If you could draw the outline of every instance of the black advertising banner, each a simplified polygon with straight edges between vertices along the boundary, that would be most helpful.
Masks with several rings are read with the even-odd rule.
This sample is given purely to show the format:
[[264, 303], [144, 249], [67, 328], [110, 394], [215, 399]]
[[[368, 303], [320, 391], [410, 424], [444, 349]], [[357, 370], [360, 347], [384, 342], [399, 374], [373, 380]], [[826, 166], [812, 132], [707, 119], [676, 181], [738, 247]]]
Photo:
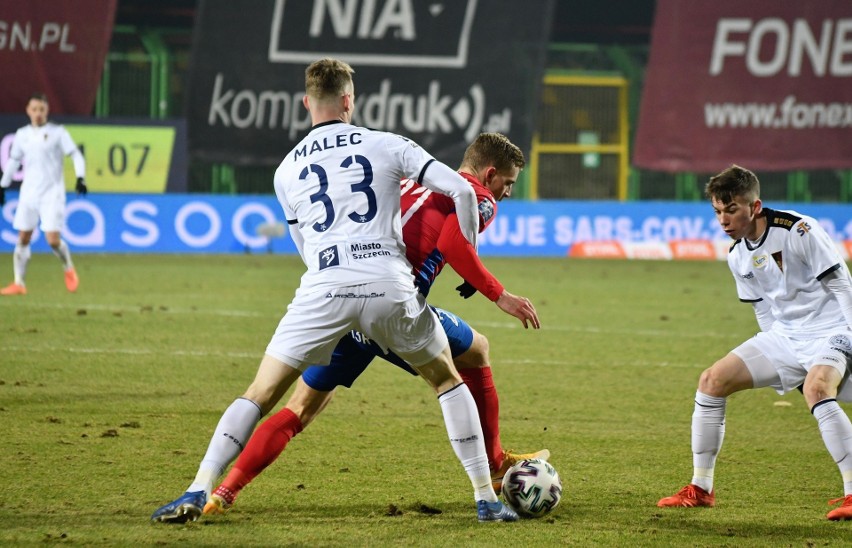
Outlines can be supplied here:
[[243, 165], [277, 165], [310, 128], [310, 118], [301, 101], [304, 93], [304, 69], [312, 62], [323, 57], [335, 57], [350, 63], [355, 70], [356, 110], [353, 123], [410, 137], [446, 164], [457, 166], [468, 143], [482, 131], [501, 131], [524, 150], [529, 150], [550, 25], [553, 0], [438, 0], [427, 2], [412, 0], [258, 0], [247, 4], [225, 0], [201, 0], [197, 16], [188, 96], [189, 147], [194, 159]]

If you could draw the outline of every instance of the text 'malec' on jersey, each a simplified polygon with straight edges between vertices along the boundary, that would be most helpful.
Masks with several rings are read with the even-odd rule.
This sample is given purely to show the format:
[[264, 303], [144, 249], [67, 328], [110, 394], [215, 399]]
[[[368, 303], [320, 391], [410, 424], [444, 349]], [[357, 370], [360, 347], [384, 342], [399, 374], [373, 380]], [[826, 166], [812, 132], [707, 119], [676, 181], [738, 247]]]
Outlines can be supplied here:
[[728, 264], [735, 279], [739, 298], [745, 302], [765, 301], [770, 305], [776, 322], [773, 328], [788, 336], [816, 336], [829, 333], [846, 324], [838, 302], [830, 291], [821, 281], [829, 273], [840, 270], [848, 277], [849, 272], [832, 239], [814, 218], [792, 211], [782, 211], [763, 208], [768, 225], [759, 242], [753, 243], [741, 238], [732, 244], [728, 257]]
[[288, 223], [297, 223], [304, 242], [304, 258], [308, 269], [302, 279], [301, 289], [340, 287], [383, 280], [396, 280], [412, 284], [411, 266], [405, 258], [405, 247], [402, 241], [400, 214], [400, 180], [406, 178], [419, 179], [433, 157], [413, 142], [395, 134], [372, 130], [340, 122], [317, 124], [304, 139], [283, 159], [274, 176], [274, 187]]
[[[446, 260], [438, 248], [438, 240], [448, 216], [455, 211], [454, 202], [447, 196], [433, 192], [412, 180], [406, 179], [401, 182], [401, 205], [403, 238], [406, 246], [406, 255], [414, 270], [415, 282], [422, 294], [427, 295], [435, 279], [444, 267]], [[496, 215], [497, 204], [491, 192], [471, 175], [460, 174], [470, 183], [476, 195], [479, 214], [480, 232], [489, 226]]]

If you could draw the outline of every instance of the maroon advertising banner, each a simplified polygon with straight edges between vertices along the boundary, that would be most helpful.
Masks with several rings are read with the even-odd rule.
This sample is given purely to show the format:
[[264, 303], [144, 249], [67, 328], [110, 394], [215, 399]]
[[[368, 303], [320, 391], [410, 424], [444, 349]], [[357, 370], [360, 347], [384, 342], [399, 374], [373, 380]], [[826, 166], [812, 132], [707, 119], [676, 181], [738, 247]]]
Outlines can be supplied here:
[[759, 171], [852, 168], [852, 3], [848, 0], [822, 0], [815, 2], [779, 2], [775, 0], [713, 0], [658, 0], [632, 163], [638, 167], [669, 172], [715, 173], [734, 162]]
[[87, 115], [91, 113], [109, 45], [115, 16], [116, 0], [0, 0], [0, 69], [2, 80], [0, 87], [0, 112], [11, 113], [22, 112], [30, 95], [35, 92], [45, 93], [48, 97], [52, 114], [72, 114]]

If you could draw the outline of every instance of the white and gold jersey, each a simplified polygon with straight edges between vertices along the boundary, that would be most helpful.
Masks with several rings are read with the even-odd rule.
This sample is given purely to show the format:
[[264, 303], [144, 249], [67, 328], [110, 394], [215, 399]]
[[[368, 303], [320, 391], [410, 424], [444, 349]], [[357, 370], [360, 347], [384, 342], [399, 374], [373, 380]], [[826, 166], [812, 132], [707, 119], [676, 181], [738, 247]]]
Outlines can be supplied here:
[[64, 196], [65, 186], [63, 174], [64, 156], [72, 154], [78, 148], [63, 125], [48, 123], [40, 126], [27, 125], [17, 130], [11, 149], [10, 159], [24, 162], [24, 173], [19, 200], [25, 202], [38, 201], [40, 197], [50, 192]]
[[764, 301], [770, 305], [775, 320], [772, 329], [792, 338], [806, 338], [828, 334], [847, 324], [836, 299], [820, 280], [830, 273], [840, 269], [848, 278], [849, 272], [834, 242], [815, 219], [793, 211], [782, 211], [763, 208], [767, 221], [767, 229], [757, 243], [742, 239], [733, 242], [728, 255], [728, 264], [735, 279], [738, 295], [741, 301], [750, 303]]

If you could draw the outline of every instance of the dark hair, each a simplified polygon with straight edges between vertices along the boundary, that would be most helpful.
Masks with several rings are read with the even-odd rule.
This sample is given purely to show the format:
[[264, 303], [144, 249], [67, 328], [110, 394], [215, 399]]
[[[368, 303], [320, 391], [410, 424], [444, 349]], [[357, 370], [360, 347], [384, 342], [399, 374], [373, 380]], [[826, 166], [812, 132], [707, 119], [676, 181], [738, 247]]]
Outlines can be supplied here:
[[760, 192], [759, 180], [755, 174], [749, 170], [734, 164], [715, 176], [711, 177], [705, 188], [705, 194], [708, 198], [717, 200], [725, 204], [731, 203], [738, 197], [745, 197], [751, 202], [759, 198]]
[[48, 99], [46, 94], [41, 92], [35, 92], [30, 95], [30, 96], [27, 102], [34, 100], [42, 101], [43, 102], [48, 103]]

